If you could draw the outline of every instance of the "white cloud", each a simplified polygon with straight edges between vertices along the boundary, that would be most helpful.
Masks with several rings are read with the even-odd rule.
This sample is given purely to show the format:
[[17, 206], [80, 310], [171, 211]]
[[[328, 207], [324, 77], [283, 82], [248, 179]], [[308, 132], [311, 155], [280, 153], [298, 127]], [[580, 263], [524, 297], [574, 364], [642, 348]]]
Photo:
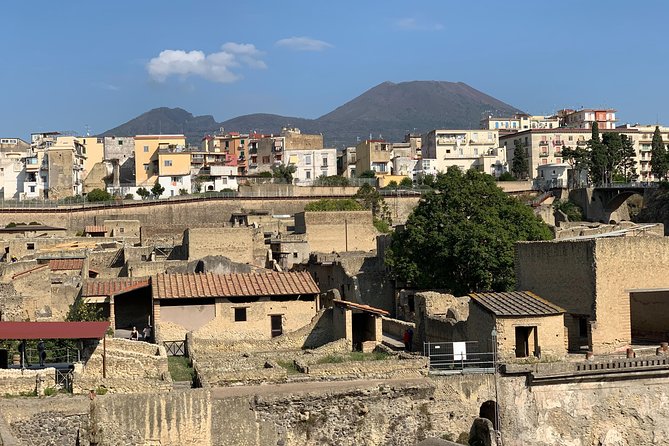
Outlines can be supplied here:
[[333, 45], [327, 42], [320, 40], [314, 39], [307, 37], [292, 37], [286, 38], [277, 41], [275, 45], [297, 51], [322, 51], [328, 48], [334, 47]]
[[396, 21], [395, 24], [396, 27], [401, 30], [412, 31], [439, 31], [444, 29], [443, 25], [439, 23], [431, 23], [427, 22], [419, 21], [415, 18], [403, 18]]
[[260, 58], [263, 54], [252, 44], [244, 44], [229, 42], [221, 46], [222, 51], [209, 54], [199, 50], [188, 51], [178, 50], [163, 50], [158, 56], [151, 59], [146, 67], [151, 78], [157, 81], [162, 82], [172, 75], [176, 75], [185, 78], [189, 76], [199, 76], [214, 82], [227, 83], [235, 82], [243, 77], [237, 72], [244, 67], [259, 69], [268, 68]]

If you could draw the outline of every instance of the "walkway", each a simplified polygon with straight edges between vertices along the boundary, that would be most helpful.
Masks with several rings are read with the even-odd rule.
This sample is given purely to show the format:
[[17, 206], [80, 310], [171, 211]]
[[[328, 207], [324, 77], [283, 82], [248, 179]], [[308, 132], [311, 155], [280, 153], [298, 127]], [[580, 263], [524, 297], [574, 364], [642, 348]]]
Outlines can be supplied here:
[[359, 388], [364, 388], [375, 387], [383, 385], [388, 386], [415, 386], [428, 385], [432, 383], [431, 379], [423, 377], [423, 378], [370, 379], [364, 380], [294, 382], [290, 383], [226, 387], [212, 388], [211, 393], [213, 398], [218, 399], [241, 396], [264, 395], [295, 393], [322, 392], [325, 391], [344, 391]]

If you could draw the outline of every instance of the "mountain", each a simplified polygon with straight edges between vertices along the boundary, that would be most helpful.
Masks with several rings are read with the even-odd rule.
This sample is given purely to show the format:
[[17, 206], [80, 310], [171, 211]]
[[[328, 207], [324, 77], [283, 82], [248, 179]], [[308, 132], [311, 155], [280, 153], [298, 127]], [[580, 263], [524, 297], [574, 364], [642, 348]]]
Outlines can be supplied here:
[[268, 114], [253, 114], [241, 116], [217, 123], [211, 115], [195, 116], [183, 109], [156, 108], [106, 132], [102, 135], [121, 135], [185, 133], [190, 143], [197, 144], [204, 135], [216, 132], [222, 127], [228, 131], [272, 133], [279, 133], [282, 127], [291, 126], [300, 128], [304, 133], [323, 133], [327, 145], [339, 147], [345, 145], [355, 144], [356, 140], [379, 135], [390, 141], [400, 141], [408, 131], [422, 133], [437, 128], [448, 128], [455, 129], [478, 128], [480, 119], [487, 114], [508, 115], [521, 111], [516, 108], [477, 90], [462, 82], [428, 81], [413, 81], [399, 83], [385, 82], [378, 85], [332, 111], [316, 119], [309, 119]]

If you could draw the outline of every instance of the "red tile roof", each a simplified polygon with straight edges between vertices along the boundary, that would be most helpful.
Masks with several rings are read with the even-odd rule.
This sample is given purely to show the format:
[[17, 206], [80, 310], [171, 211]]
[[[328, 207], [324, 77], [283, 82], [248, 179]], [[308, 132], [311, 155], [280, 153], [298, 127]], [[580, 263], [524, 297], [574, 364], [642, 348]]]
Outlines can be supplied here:
[[267, 274], [244, 273], [220, 274], [207, 273], [203, 274], [158, 274], [153, 281], [153, 299], [182, 298], [230, 297], [314, 294], [321, 292], [309, 272], [272, 272]]
[[361, 310], [362, 311], [384, 316], [389, 316], [390, 313], [388, 311], [374, 307], [343, 300], [336, 299], [332, 301], [335, 305], [344, 306], [353, 309]]
[[47, 264], [43, 264], [18, 273], [12, 276], [12, 280], [17, 279], [36, 271], [42, 270], [49, 267], [48, 266]]
[[78, 270], [80, 271], [83, 267], [84, 259], [77, 258], [75, 259], [55, 259], [49, 260], [49, 268], [53, 271]]
[[102, 225], [88, 225], [90, 226], [85, 226], [85, 232], [88, 233], [95, 233], [106, 232], [106, 227]]
[[82, 293], [82, 297], [101, 296], [111, 296], [150, 286], [150, 277], [143, 277], [141, 278], [127, 278], [99, 279], [87, 280], [84, 285]]
[[0, 322], [0, 339], [9, 340], [46, 339], [101, 339], [105, 334], [110, 324], [108, 321], [102, 322]]

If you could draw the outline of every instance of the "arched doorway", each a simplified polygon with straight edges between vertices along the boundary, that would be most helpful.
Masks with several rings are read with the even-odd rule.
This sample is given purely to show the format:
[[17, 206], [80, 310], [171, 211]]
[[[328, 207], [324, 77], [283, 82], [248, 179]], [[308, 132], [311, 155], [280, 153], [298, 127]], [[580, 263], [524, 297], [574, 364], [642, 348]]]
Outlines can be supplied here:
[[488, 400], [481, 405], [479, 413], [479, 418], [484, 418], [489, 420], [492, 422], [494, 430], [498, 430], [497, 419], [497, 411], [498, 409], [496, 401]]

